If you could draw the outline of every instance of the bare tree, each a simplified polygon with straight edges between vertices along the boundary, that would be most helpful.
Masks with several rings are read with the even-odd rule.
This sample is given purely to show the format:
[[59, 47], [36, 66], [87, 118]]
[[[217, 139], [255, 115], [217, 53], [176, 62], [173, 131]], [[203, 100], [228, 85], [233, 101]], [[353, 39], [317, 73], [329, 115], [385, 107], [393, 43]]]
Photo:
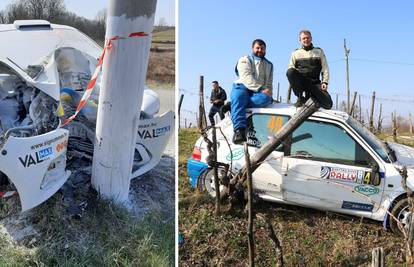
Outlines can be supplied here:
[[165, 18], [163, 17], [161, 17], [158, 22], [157, 26], [164, 27], [168, 26]]
[[7, 17], [4, 11], [0, 11], [0, 24], [4, 24], [7, 23]]

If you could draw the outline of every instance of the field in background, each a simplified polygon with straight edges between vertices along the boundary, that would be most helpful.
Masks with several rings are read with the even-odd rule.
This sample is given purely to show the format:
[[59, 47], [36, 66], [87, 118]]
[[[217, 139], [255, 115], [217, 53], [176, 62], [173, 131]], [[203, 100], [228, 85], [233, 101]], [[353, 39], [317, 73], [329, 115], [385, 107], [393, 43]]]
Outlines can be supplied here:
[[[386, 266], [405, 266], [402, 239], [388, 231], [384, 230], [380, 222], [329, 212], [325, 212], [307, 208], [263, 202], [255, 204], [255, 208], [258, 213], [267, 214], [270, 218], [277, 235], [282, 244], [285, 266], [370, 266], [372, 249], [376, 247], [383, 247], [386, 254]], [[180, 266], [248, 266], [247, 223], [247, 215], [243, 206], [231, 212], [227, 211], [228, 206], [222, 205], [222, 216], [215, 216], [214, 212], [215, 206], [214, 200], [208, 196], [206, 192], [200, 193], [190, 187], [186, 171], [186, 161], [191, 155], [195, 141], [199, 136], [196, 128], [180, 129], [179, 135], [179, 231], [184, 237], [184, 243], [179, 249], [179, 260]], [[263, 221], [256, 219], [254, 228], [256, 261], [256, 266], [275, 266], [275, 259], [273, 245], [267, 235]]]
[[147, 78], [146, 83], [151, 88], [175, 88], [175, 27], [168, 27], [164, 30], [156, 31], [153, 34], [150, 56], [148, 66]]

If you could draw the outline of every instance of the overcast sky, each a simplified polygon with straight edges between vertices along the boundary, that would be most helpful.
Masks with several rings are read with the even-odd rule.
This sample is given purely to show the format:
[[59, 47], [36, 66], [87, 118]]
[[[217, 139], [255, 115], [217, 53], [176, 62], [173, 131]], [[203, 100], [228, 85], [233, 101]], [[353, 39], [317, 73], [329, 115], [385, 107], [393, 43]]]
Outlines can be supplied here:
[[[107, 7], [109, 0], [64, 0], [65, 5], [68, 11], [74, 12], [77, 15], [85, 17], [89, 19], [94, 19], [97, 13], [101, 10]], [[168, 25], [175, 25], [175, 0], [157, 0], [157, 5], [155, 17], [155, 24], [158, 24], [161, 18], [165, 18]], [[17, 0], [0, 0], [0, 10], [3, 10], [9, 4]]]

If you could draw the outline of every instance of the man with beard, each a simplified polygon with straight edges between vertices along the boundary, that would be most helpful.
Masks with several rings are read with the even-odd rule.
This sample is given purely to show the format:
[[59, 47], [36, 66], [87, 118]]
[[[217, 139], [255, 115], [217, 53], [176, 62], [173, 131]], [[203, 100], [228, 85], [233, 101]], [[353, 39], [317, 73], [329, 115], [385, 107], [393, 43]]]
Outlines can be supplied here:
[[[322, 49], [318, 47], [314, 47], [312, 43], [312, 36], [310, 31], [306, 30], [302, 30], [299, 34], [299, 40], [302, 46], [303, 47], [297, 49], [292, 53], [287, 72], [286, 74], [294, 93], [298, 97], [295, 107], [300, 107], [311, 97], [325, 109], [330, 109], [332, 106], [332, 100], [328, 92], [329, 71], [325, 55]], [[321, 82], [320, 76], [323, 78]]]
[[[233, 84], [231, 94], [231, 117], [234, 131], [233, 140], [233, 144], [239, 144], [246, 140], [246, 129], [247, 125], [246, 114], [246, 108], [257, 107], [263, 107], [272, 103], [273, 75], [273, 64], [265, 58], [266, 50], [266, 45], [264, 41], [260, 39], [257, 39], [252, 42], [252, 55], [241, 57], [238, 61], [235, 70], [238, 78]], [[222, 110], [225, 111], [225, 105]]]

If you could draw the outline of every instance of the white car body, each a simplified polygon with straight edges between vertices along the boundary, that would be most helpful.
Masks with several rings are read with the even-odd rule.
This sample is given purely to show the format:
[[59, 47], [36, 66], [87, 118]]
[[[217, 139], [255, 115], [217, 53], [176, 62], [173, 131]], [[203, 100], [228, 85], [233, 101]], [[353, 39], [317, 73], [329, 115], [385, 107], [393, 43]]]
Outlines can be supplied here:
[[[100, 85], [100, 75], [89, 101], [76, 120], [61, 128], [63, 118], [56, 115], [65, 98], [66, 107], [75, 108], [95, 68], [102, 51], [101, 47], [84, 34], [72, 27], [54, 24], [41, 20], [28, 20], [0, 26], [0, 103], [0, 174], [5, 175], [15, 185], [21, 201], [22, 211], [35, 207], [49, 198], [64, 184], [70, 175], [70, 171], [65, 170], [67, 147], [83, 145], [89, 153], [78, 152], [90, 158], [93, 152], [94, 130]], [[157, 93], [145, 88], [142, 106], [136, 108], [136, 112], [141, 114], [137, 137], [134, 163], [131, 179], [140, 176], [157, 165], [170, 137], [174, 131], [174, 113], [170, 111], [158, 116], [160, 102]], [[78, 138], [71, 141], [72, 136]]]
[[[406, 146], [390, 143], [398, 160], [392, 163], [389, 156], [382, 153], [381, 149], [387, 152], [381, 144], [379, 148], [372, 147], [381, 142], [367, 130], [361, 127], [359, 131], [355, 129], [355, 120], [351, 118], [344, 112], [320, 109], [294, 132], [293, 138], [298, 137], [297, 141], [290, 143], [291, 149], [286, 145], [285, 151], [273, 151], [253, 174], [253, 187], [256, 194], [265, 200], [309, 207], [369, 218], [385, 222], [391, 204], [396, 198], [404, 195], [399, 170], [402, 166], [406, 166], [408, 170], [408, 186], [414, 189], [414, 149]], [[249, 154], [253, 155], [258, 149], [255, 144], [267, 142], [267, 136], [278, 131], [281, 127], [296, 111], [295, 107], [285, 104], [274, 104], [265, 108], [248, 109], [249, 125], [247, 132], [249, 147]], [[218, 151], [217, 161], [231, 166], [231, 170], [234, 174], [245, 165], [243, 145], [232, 144], [233, 128], [229, 116], [216, 125], [222, 129], [217, 131]], [[200, 163], [206, 164], [208, 153], [205, 141], [201, 138], [195, 143], [195, 151], [201, 152]], [[193, 186], [196, 184], [195, 177], [202, 172], [203, 167], [196, 168], [197, 163], [191, 158], [188, 162], [188, 167]], [[376, 164], [379, 169], [380, 181], [379, 185], [365, 184], [373, 182], [372, 168]], [[353, 153], [358, 164], [349, 164]], [[367, 137], [362, 132], [377, 141], [367, 141]], [[363, 161], [365, 157], [370, 164], [364, 166]], [[344, 158], [343, 162], [336, 160], [335, 156]], [[214, 183], [210, 183], [210, 189], [214, 190]], [[230, 149], [234, 155], [231, 161]], [[321, 160], [324, 154], [328, 160]], [[307, 151], [319, 155], [318, 158]], [[208, 139], [212, 140], [210, 130]], [[207, 188], [210, 181], [205, 181]]]

